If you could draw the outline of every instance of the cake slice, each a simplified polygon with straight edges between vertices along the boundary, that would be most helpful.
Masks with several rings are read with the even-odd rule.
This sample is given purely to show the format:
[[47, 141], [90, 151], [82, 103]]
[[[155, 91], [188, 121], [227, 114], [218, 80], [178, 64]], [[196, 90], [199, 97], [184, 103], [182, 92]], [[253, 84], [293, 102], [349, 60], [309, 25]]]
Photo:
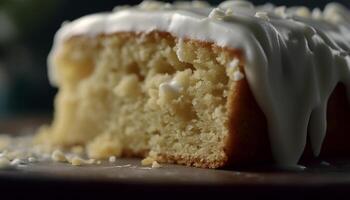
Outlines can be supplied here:
[[348, 10], [337, 3], [328, 5], [323, 13], [316, 10], [312, 12], [303, 7], [287, 9], [270, 5], [256, 7], [246, 1], [227, 1], [214, 8], [202, 2], [170, 4], [148, 1], [137, 6], [117, 8], [113, 12], [89, 15], [63, 25], [56, 35], [54, 45], [49, 57], [49, 72], [51, 83], [59, 89], [55, 102], [55, 113], [52, 125], [37, 135], [37, 141], [57, 147], [85, 146], [89, 157], [103, 159], [112, 156], [149, 156], [160, 162], [184, 164], [198, 167], [215, 168], [231, 165], [241, 165], [266, 161], [288, 166], [297, 164], [308, 143], [314, 155], [319, 155], [323, 141], [322, 155], [341, 156], [350, 150], [342, 139], [350, 130], [348, 123], [350, 116], [348, 101], [346, 97], [350, 82], [349, 65], [350, 38], [346, 36], [350, 31]]

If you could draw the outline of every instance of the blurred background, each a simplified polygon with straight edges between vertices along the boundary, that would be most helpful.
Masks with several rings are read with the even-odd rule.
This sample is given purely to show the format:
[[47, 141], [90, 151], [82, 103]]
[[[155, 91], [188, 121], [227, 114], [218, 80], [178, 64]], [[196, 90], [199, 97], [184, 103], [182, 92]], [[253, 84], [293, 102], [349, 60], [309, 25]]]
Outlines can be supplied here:
[[[136, 4], [141, 2], [136, 0], [77, 0], [73, 1], [65, 0], [0, 0], [0, 118], [7, 118], [20, 115], [50, 115], [53, 110], [53, 98], [57, 90], [50, 86], [47, 78], [46, 63], [46, 57], [50, 50], [55, 32], [58, 30], [64, 20], [72, 20], [83, 15], [95, 12], [107, 11], [112, 10], [116, 5], [131, 4]], [[277, 5], [305, 5], [311, 8], [317, 7], [322, 8], [330, 1], [322, 0], [291, 0], [285, 1], [271, 0], [271, 2]], [[338, 2], [350, 7], [350, 0], [339, 0]], [[261, 4], [267, 2], [262, 0], [256, 0], [252, 3]], [[222, 1], [210, 1], [214, 6]]]

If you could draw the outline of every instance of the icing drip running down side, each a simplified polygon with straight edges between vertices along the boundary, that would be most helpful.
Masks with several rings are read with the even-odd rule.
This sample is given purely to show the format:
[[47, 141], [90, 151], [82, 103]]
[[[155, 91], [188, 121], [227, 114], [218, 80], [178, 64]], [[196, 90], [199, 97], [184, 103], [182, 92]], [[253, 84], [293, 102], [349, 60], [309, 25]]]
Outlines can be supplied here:
[[209, 6], [205, 3], [197, 2], [170, 4], [151, 1], [146, 1], [135, 7], [117, 7], [113, 12], [89, 15], [63, 25], [56, 35], [54, 46], [50, 54], [48, 62], [51, 83], [55, 85], [60, 84], [52, 59], [65, 40], [73, 36], [80, 35], [94, 37], [100, 34], [109, 34], [122, 31], [149, 32], [157, 30], [168, 32], [179, 38], [186, 38], [212, 42], [220, 46], [241, 49], [246, 59], [245, 74], [251, 89], [257, 101], [267, 118], [272, 151], [277, 164], [284, 166], [293, 166], [297, 164], [304, 150], [308, 131], [310, 136], [313, 153], [317, 156], [320, 152], [326, 130], [326, 113], [328, 99], [337, 84], [341, 82], [346, 86], [350, 97], [350, 12], [344, 6], [334, 3], [327, 5], [323, 12], [317, 8], [311, 11], [304, 7], [276, 7], [270, 4], [255, 6], [246, 1], [225, 1], [215, 8]]

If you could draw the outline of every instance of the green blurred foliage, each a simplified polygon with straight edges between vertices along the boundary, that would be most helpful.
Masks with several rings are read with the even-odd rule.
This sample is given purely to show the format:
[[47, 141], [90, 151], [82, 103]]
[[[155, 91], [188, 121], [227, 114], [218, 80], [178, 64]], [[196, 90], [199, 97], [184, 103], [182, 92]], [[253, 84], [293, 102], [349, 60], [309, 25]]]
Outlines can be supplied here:
[[50, 23], [51, 20], [55, 13], [54, 11], [61, 5], [63, 1], [57, 0], [0, 0], [0, 10], [6, 13], [10, 16], [18, 30], [19, 35], [21, 38], [30, 35], [35, 34], [39, 34], [35, 31], [45, 24]]

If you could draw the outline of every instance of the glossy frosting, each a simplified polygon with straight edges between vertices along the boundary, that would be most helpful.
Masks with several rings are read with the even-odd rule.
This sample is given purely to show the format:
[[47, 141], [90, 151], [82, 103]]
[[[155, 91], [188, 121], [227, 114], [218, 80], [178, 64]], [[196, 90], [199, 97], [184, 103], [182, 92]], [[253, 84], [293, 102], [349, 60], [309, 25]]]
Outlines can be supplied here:
[[274, 157], [278, 164], [285, 166], [292, 166], [297, 164], [304, 150], [308, 131], [310, 136], [312, 148], [315, 155], [319, 154], [326, 131], [326, 114], [328, 98], [337, 84], [341, 82], [345, 84], [350, 96], [350, 12], [344, 7], [335, 3], [327, 5], [323, 12], [319, 9], [310, 10], [304, 7], [276, 7], [270, 4], [257, 7], [246, 1], [226, 1], [214, 8], [202, 2], [167, 4], [158, 2], [148, 1], [134, 7], [117, 7], [113, 12], [89, 15], [69, 23], [65, 23], [55, 36], [55, 43], [49, 58], [49, 68], [51, 83], [56, 84], [58, 78], [54, 72], [55, 68], [52, 58], [66, 39], [77, 35], [81, 35], [93, 37], [99, 34], [108, 34], [123, 31], [150, 32], [155, 30], [168, 32], [177, 37], [213, 42], [219, 46], [242, 49], [246, 60], [245, 76], [257, 101], [267, 118], [271, 144]]

